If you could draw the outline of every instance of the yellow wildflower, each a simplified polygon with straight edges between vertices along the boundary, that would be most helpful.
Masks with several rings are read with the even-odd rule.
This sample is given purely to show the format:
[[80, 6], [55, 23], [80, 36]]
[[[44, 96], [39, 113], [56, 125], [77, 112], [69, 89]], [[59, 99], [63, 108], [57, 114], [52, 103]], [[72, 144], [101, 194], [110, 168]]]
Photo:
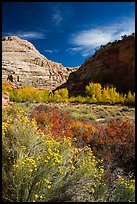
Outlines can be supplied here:
[[35, 198], [37, 199], [38, 198], [38, 194], [35, 194]]
[[48, 163], [48, 160], [45, 160], [45, 163]]
[[75, 169], [75, 168], [72, 164], [71, 168], [73, 172]]
[[44, 198], [42, 197], [44, 196], [40, 195], [40, 199]]
[[50, 157], [48, 155], [47, 158], [48, 159], [50, 160]]
[[90, 193], [94, 193], [95, 192], [94, 188], [91, 188], [90, 191]]
[[51, 187], [51, 185], [48, 185], [47, 188], [50, 189]]
[[21, 149], [26, 150], [26, 147], [24, 146], [21, 147], [23, 148]]
[[34, 172], [33, 171], [33, 169], [30, 169], [30, 173]]
[[68, 160], [70, 161], [68, 162], [72, 164], [72, 160]]

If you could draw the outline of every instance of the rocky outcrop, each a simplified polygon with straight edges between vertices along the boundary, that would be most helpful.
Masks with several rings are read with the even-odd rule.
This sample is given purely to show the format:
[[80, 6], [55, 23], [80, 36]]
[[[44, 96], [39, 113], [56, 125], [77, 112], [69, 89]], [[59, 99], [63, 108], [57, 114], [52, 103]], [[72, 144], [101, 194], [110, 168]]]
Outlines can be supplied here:
[[84, 95], [86, 85], [88, 85], [91, 81], [94, 82], [98, 82], [102, 84], [103, 87], [107, 84], [113, 84], [116, 88], [117, 91], [122, 92], [126, 92], [129, 90], [134, 90], [135, 88], [135, 36], [133, 33], [132, 35], [125, 37], [121, 40], [116, 41], [112, 43], [108, 43], [107, 45], [103, 46], [98, 50], [96, 51], [94, 55], [85, 61], [76, 72], [71, 73], [67, 81], [62, 85], [57, 88], [68, 88], [69, 93], [72, 95], [78, 95], [83, 93]]
[[47, 59], [45, 56], [41, 55], [31, 43], [16, 36], [10, 36], [2, 38], [2, 82], [9, 80], [22, 85], [32, 85], [36, 87], [41, 86], [51, 90], [54, 89], [63, 83], [67, 80], [70, 73], [77, 70], [77, 68], [71, 68], [63, 67], [61, 63], [57, 63]]
[[15, 102], [11, 102], [9, 98], [9, 95], [6, 93], [2, 93], [2, 109], [8, 106], [13, 104]]

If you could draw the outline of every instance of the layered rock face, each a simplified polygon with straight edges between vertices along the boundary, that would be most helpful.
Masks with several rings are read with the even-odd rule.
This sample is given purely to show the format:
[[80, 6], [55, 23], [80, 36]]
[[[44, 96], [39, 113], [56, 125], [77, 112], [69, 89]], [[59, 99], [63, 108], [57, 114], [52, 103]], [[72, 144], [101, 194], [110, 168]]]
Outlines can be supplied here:
[[103, 46], [97, 51], [96, 51], [94, 55], [85, 61], [76, 72], [70, 74], [69, 78], [68, 79], [64, 84], [57, 88], [68, 88], [70, 94], [73, 95], [78, 95], [83, 93], [84, 95], [86, 85], [88, 85], [91, 81], [94, 82], [98, 82], [102, 84], [103, 86], [107, 84], [113, 84], [116, 88], [117, 91], [122, 92], [126, 92], [129, 90], [134, 90], [135, 88], [135, 36], [133, 33], [131, 36], [125, 37], [121, 40], [116, 41], [112, 43], [108, 43], [107, 45]]
[[40, 86], [44, 87], [51, 90], [54, 89], [63, 83], [67, 80], [70, 73], [77, 70], [77, 68], [75, 69], [71, 68], [63, 67], [61, 63], [57, 63], [47, 59], [45, 56], [41, 55], [31, 43], [26, 40], [23, 40], [16, 36], [10, 36], [2, 38], [2, 82], [3, 82], [7, 81], [8, 75], [12, 76], [13, 78], [13, 82], [23, 85], [32, 85], [37, 87]]

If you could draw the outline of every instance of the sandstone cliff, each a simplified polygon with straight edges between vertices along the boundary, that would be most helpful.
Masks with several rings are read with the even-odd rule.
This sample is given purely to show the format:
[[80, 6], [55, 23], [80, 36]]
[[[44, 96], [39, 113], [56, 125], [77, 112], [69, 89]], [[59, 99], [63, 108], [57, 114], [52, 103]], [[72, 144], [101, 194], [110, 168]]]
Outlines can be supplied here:
[[13, 82], [23, 85], [23, 84], [37, 86], [42, 86], [48, 89], [54, 89], [66, 81], [70, 73], [76, 70], [77, 68], [75, 69], [71, 68], [63, 67], [61, 63], [57, 63], [47, 59], [45, 56], [41, 55], [31, 43], [25, 40], [23, 40], [16, 36], [10, 36], [2, 38], [2, 82], [3, 82], [7, 81], [8, 75], [12, 75], [13, 78]]
[[57, 88], [64, 88], [64, 87], [68, 88], [70, 94], [73, 95], [78, 95], [83, 93], [84, 95], [85, 90], [85, 86], [89, 84], [89, 82], [98, 82], [102, 84], [103, 86], [107, 84], [112, 84], [117, 87], [117, 91], [122, 92], [126, 92], [129, 90], [134, 90], [135, 88], [135, 36], [133, 33], [132, 35], [125, 37], [121, 40], [116, 41], [112, 43], [108, 43], [107, 45], [103, 46], [98, 50], [96, 51], [94, 55], [85, 61], [76, 72], [71, 73], [68, 79], [64, 84]]

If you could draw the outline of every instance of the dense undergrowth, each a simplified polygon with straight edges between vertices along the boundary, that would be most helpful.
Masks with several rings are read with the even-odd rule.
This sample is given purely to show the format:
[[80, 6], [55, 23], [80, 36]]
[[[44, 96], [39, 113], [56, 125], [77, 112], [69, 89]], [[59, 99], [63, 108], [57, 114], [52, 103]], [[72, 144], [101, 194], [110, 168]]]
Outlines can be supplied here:
[[19, 89], [13, 89], [10, 83], [11, 82], [7, 82], [2, 85], [2, 91], [8, 93], [9, 93], [10, 100], [16, 102], [64, 102], [69, 103], [73, 102], [86, 103], [90, 103], [111, 104], [118, 104], [134, 106], [135, 104], [135, 93], [131, 93], [131, 91], [130, 91], [126, 94], [119, 93], [117, 92], [115, 87], [111, 85], [107, 85], [106, 87], [102, 87], [101, 84], [91, 82], [88, 87], [87, 85], [85, 91], [85, 97], [80, 95], [76, 97], [72, 96], [69, 96], [69, 94], [67, 88], [62, 88], [62, 89], [51, 92], [45, 89], [37, 89], [33, 87], [29, 86], [26, 86]]
[[[134, 122], [131, 118], [131, 109], [127, 119], [123, 113], [128, 111], [128, 107], [134, 107], [135, 99], [135, 93], [128, 92], [127, 94], [118, 93], [115, 87], [111, 86], [102, 87], [99, 83], [90, 83], [85, 90], [85, 97], [81, 96], [74, 97], [70, 96], [67, 89], [56, 90], [54, 93], [44, 89], [38, 89], [26, 86], [19, 89], [14, 89], [9, 82], [2, 84], [2, 91], [8, 93], [11, 101], [18, 102], [11, 106], [7, 107], [2, 110], [2, 186], [2, 201], [7, 202], [60, 202], [64, 201], [75, 202], [79, 201], [86, 202], [135, 202], [135, 131]], [[121, 107], [119, 112], [111, 108], [116, 104]], [[77, 102], [78, 105], [74, 110], [70, 105]], [[106, 123], [98, 123], [103, 119]], [[104, 109], [103, 104], [108, 105]], [[84, 103], [86, 106], [85, 110], [83, 107]], [[95, 112], [93, 114], [90, 109]], [[111, 116], [108, 120], [107, 116]], [[69, 109], [64, 107], [69, 106]]]
[[86, 202], [135, 202], [135, 180], [134, 176], [135, 166], [135, 134], [134, 125], [128, 120], [120, 120], [112, 119], [104, 125], [98, 124], [94, 124], [87, 120], [82, 118], [76, 118], [72, 117], [71, 112], [52, 107], [48, 105], [35, 105], [35, 109], [31, 103], [29, 106], [15, 104], [5, 108], [2, 113], [2, 182], [3, 188], [2, 197], [4, 202], [57, 202], [66, 201], [75, 202], [79, 201]]

